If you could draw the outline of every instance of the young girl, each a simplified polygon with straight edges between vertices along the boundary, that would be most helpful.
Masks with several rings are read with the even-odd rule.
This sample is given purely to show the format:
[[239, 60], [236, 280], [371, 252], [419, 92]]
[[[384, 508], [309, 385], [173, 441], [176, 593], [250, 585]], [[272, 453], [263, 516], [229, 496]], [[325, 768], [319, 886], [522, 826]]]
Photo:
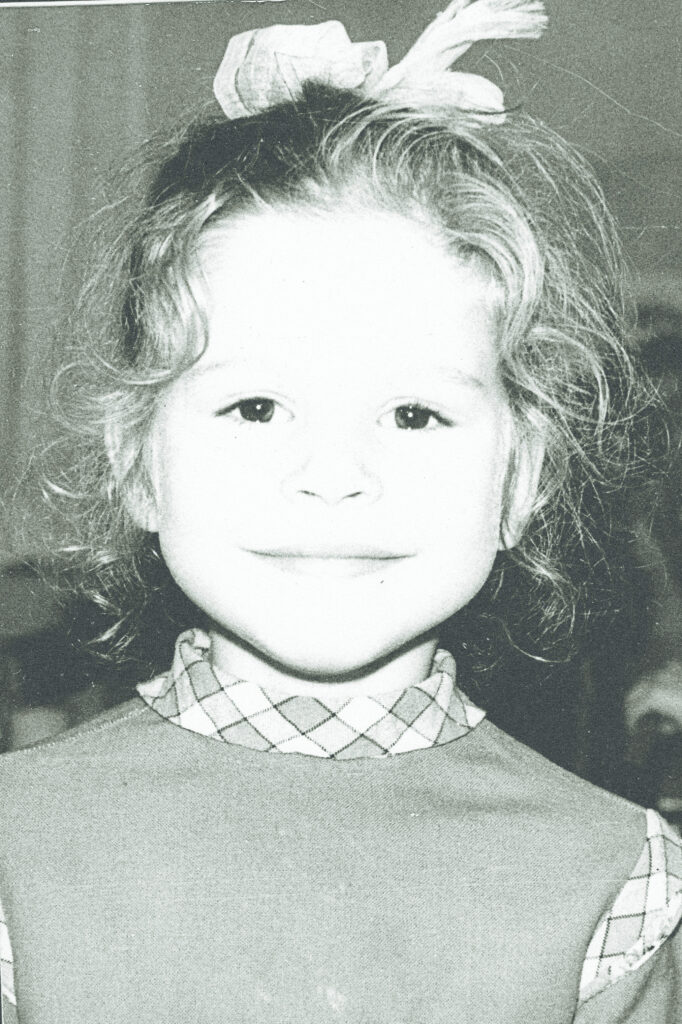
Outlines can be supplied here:
[[132, 1022], [422, 1024], [678, 1022], [682, 1008], [682, 850], [663, 820], [571, 776], [500, 732], [461, 691], [444, 637], [461, 660], [494, 652], [501, 634], [545, 657], [575, 627], [597, 563], [605, 509], [640, 457], [634, 439], [640, 387], [624, 348], [618, 252], [598, 189], [578, 158], [550, 133], [505, 105], [492, 83], [448, 70], [475, 39], [537, 36], [545, 22], [539, 2], [454, 0], [398, 66], [387, 68], [384, 44], [351, 44], [339, 23], [249, 32], [232, 40], [215, 84], [223, 114], [198, 121], [162, 148], [146, 198], [101, 256], [83, 303], [89, 317], [79, 355], [59, 377], [82, 435], [79, 487], [67, 492], [87, 505], [87, 587], [107, 607], [123, 592], [119, 644], [138, 630], [145, 604], [184, 625], [169, 672], [139, 686], [137, 697], [80, 728], [1, 759], [4, 1020], [40, 1024]]

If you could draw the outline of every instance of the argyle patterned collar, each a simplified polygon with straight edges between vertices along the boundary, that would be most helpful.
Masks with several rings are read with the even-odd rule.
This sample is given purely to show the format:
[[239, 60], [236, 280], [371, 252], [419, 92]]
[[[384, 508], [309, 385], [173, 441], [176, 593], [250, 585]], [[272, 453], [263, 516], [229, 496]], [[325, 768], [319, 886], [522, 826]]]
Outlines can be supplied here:
[[167, 674], [137, 686], [139, 696], [160, 716], [179, 727], [216, 739], [256, 749], [336, 759], [388, 756], [444, 744], [467, 734], [486, 716], [455, 687], [455, 661], [448, 652], [439, 650], [434, 657], [431, 675], [422, 682], [384, 694], [317, 698], [311, 695], [292, 695], [231, 676], [216, 673], [210, 662], [210, 636], [195, 628], [180, 635], [176, 643], [173, 665]]

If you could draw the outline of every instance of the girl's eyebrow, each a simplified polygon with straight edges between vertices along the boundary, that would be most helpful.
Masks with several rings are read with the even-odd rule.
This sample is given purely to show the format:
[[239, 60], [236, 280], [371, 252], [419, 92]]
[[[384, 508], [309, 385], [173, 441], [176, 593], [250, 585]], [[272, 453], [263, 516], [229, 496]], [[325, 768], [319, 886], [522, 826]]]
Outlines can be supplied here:
[[438, 367], [435, 372], [444, 378], [448, 383], [452, 383], [459, 386], [464, 386], [480, 390], [484, 390], [486, 386], [485, 381], [476, 375], [455, 367], [449, 366], [445, 367]]
[[[439, 366], [425, 372], [429, 375], [433, 374], [454, 385], [468, 387], [477, 390], [483, 390], [487, 387], [485, 381], [478, 376], [474, 374], [453, 366]], [[196, 364], [187, 372], [193, 379], [202, 378], [216, 372], [243, 368], [246, 364], [236, 360], [225, 360], [202, 365]]]
[[218, 371], [231, 370], [239, 368], [240, 364], [237, 360], [223, 360], [221, 361], [204, 364], [200, 362], [195, 363], [187, 370], [187, 375], [193, 378], [202, 378]]

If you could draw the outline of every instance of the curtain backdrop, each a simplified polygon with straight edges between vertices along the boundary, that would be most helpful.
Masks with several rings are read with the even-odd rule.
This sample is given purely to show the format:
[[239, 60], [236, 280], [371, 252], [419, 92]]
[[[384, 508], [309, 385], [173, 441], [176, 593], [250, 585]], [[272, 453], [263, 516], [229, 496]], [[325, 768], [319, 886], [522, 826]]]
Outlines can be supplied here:
[[[134, 4], [114, 7], [0, 9], [0, 479], [5, 497], [44, 435], [41, 378], [61, 292], [66, 295], [74, 283], [64, 276], [65, 257], [76, 227], [98, 207], [105, 172], [150, 131], [176, 120], [180, 113], [209, 99], [211, 80], [230, 34], [275, 22], [310, 23], [338, 17], [355, 40], [386, 39], [392, 60], [398, 59], [443, 4], [438, 0], [293, 0], [262, 2], [226, 0], [219, 2]], [[625, 240], [643, 290], [679, 300], [679, 261], [682, 239], [679, 184], [682, 41], [680, 0], [548, 0], [551, 28], [542, 42], [476, 46], [461, 66], [494, 77], [503, 74], [511, 101], [520, 101], [579, 145], [594, 162], [622, 224]], [[8, 534], [0, 532], [0, 561], [12, 552]], [[12, 513], [19, 518], [32, 512], [19, 504]]]

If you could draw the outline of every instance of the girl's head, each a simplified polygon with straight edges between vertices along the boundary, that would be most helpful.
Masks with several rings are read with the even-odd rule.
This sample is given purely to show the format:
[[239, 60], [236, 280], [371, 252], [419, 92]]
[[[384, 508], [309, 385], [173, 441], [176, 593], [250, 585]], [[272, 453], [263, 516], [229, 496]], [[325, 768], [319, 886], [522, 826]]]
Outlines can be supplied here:
[[637, 385], [624, 348], [617, 245], [598, 188], [582, 163], [556, 136], [520, 114], [487, 118], [436, 105], [368, 99], [354, 91], [308, 82], [295, 100], [238, 120], [201, 119], [164, 147], [149, 187], [105, 251], [81, 305], [86, 318], [77, 357], [58, 380], [68, 390], [72, 423], [90, 423], [79, 496], [86, 504], [92, 591], [111, 605], [133, 591], [148, 605], [164, 563], [185, 595], [214, 622], [260, 651], [306, 671], [342, 672], [387, 656], [455, 616], [466, 644], [474, 615], [496, 613], [513, 634], [523, 620], [539, 639], [570, 626], [599, 548], [600, 510], [634, 464], [632, 421]]
[[157, 533], [165, 562], [182, 589], [221, 629], [301, 674], [342, 674], [375, 662], [422, 638], [470, 601], [488, 577], [498, 550], [505, 478], [511, 446], [511, 418], [497, 367], [495, 290], [484, 275], [453, 256], [438, 235], [397, 214], [332, 206], [329, 210], [271, 209], [217, 223], [199, 241], [196, 294], [207, 317], [207, 344], [200, 358], [160, 395], [145, 451], [148, 479], [145, 496], [131, 502], [130, 511], [142, 527]]

